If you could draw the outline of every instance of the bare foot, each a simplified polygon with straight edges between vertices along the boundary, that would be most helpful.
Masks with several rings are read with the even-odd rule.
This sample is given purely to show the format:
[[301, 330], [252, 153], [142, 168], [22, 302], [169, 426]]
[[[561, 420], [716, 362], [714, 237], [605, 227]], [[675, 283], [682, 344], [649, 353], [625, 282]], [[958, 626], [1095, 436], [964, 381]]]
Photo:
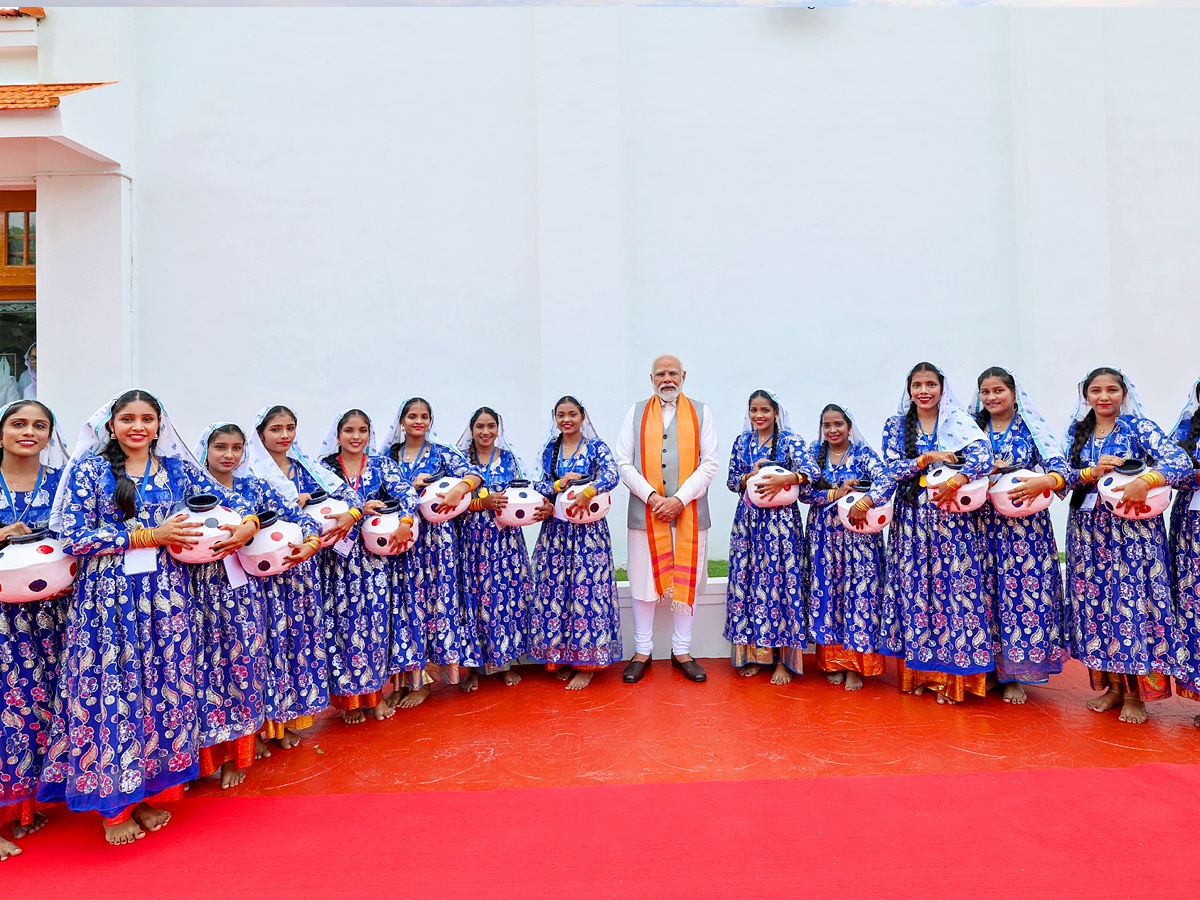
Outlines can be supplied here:
[[39, 830], [48, 824], [48, 820], [45, 815], [39, 812], [35, 812], [33, 820], [29, 825], [14, 824], [13, 830], [14, 838], [18, 840], [31, 834]]
[[958, 702], [950, 698], [939, 692], [937, 694], [937, 702], [942, 705], [954, 705]]
[[501, 675], [504, 685], [511, 687], [520, 683], [521, 677], [518, 673], [510, 669], [501, 673]]
[[580, 690], [588, 686], [593, 676], [594, 671], [575, 671], [573, 675], [566, 686], [566, 690]]
[[863, 678], [858, 672], [847, 671], [845, 674], [845, 690], [850, 691], [855, 691], [863, 688]]
[[568, 666], [557, 669], [554, 673], [555, 677], [560, 680], [565, 681], [569, 680], [575, 673], [575, 670]]
[[846, 671], [837, 671], [826, 674], [826, 676], [829, 683], [837, 685], [844, 683], [846, 676]]
[[132, 818], [116, 825], [104, 824], [105, 836], [108, 843], [115, 846], [128, 844], [145, 837], [145, 833], [137, 820]]
[[1194, 726], [1200, 728], [1200, 715], [1198, 715], [1194, 717]]
[[15, 844], [0, 837], [0, 861], [5, 861], [8, 857], [20, 855], [22, 852], [21, 848]]
[[287, 750], [293, 749], [301, 744], [301, 737], [294, 731], [290, 729], [285, 729], [285, 735], [277, 740], [281, 748]]
[[344, 710], [342, 714], [343, 722], [348, 725], [354, 725], [363, 723], [366, 719], [366, 711], [361, 708], [350, 710]]
[[1087, 708], [1097, 712], [1103, 712], [1112, 709], [1118, 704], [1122, 702], [1124, 691], [1110, 688], [1106, 693], [1087, 702]]
[[763, 670], [763, 666], [756, 664], [746, 664], [737, 671], [744, 677], [753, 677]]
[[1002, 696], [1003, 701], [1014, 704], [1023, 704], [1027, 701], [1027, 696], [1021, 684], [1016, 682], [1011, 682], [1005, 685]]
[[479, 685], [479, 680], [478, 673], [472, 670], [468, 676], [459, 685], [461, 692], [469, 692], [477, 690]]
[[1120, 721], [1135, 724], [1141, 724], [1146, 722], [1148, 717], [1145, 705], [1142, 701], [1131, 696], [1127, 696], [1124, 701], [1119, 717]]
[[265, 758], [269, 758], [271, 754], [269, 746], [261, 737], [256, 735], [255, 742], [255, 759], [258, 760]]
[[132, 812], [132, 817], [145, 831], [155, 832], [161, 829], [169, 822], [171, 815], [170, 811], [152, 807], [143, 802], [137, 805]]
[[395, 715], [395, 706], [391, 703], [390, 698], [382, 700], [374, 707], [372, 711], [374, 718], [378, 721], [382, 721]]
[[771, 677], [770, 682], [775, 685], [785, 685], [791, 683], [793, 676], [789, 669], [782, 663], [777, 663]]
[[234, 762], [230, 761], [223, 764], [221, 770], [221, 789], [225, 790], [233, 786], [241, 784], [246, 778], [247, 774], [245, 770], [238, 768]]
[[387, 699], [386, 701], [388, 705], [394, 708], [398, 706], [401, 700], [410, 693], [410, 689], [397, 687]]
[[431, 687], [427, 685], [417, 690], [407, 692], [400, 700], [397, 705], [400, 708], [406, 709], [416, 707], [425, 701], [429, 696], [431, 692]]
[[913, 690], [912, 692], [914, 696], [921, 696], [926, 692], [926, 688], [924, 686], [920, 686]]

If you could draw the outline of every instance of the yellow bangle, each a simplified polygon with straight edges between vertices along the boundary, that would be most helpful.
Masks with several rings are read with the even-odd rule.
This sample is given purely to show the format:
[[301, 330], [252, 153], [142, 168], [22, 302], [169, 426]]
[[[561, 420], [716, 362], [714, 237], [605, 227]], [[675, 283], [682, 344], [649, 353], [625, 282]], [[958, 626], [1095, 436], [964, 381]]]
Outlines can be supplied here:
[[561, 478], [554, 481], [552, 486], [555, 491], [561, 493], [564, 489], [561, 483], [562, 479]]
[[363, 514], [358, 508], [352, 507], [347, 511], [354, 519], [356, 523], [361, 520]]
[[955, 475], [949, 478], [945, 483], [946, 486], [951, 488], [956, 491], [961, 488], [963, 483], [958, 480], [959, 476]]
[[1080, 475], [1080, 479], [1085, 483], [1090, 483], [1095, 480], [1092, 474], [1093, 470], [1093, 467], [1089, 466], [1081, 470]]
[[926, 454], [919, 454], [915, 461], [917, 469], [924, 469], [926, 465]]
[[130, 549], [148, 549], [157, 546], [157, 540], [153, 529], [143, 528], [137, 528], [130, 533], [129, 542]]
[[1151, 471], [1138, 476], [1139, 480], [1143, 480], [1153, 489], [1165, 485], [1167, 480], [1157, 471]]
[[246, 516], [241, 520], [241, 524], [245, 524], [252, 523], [255, 527], [256, 531], [261, 527], [261, 523], [257, 515], [251, 514]]
[[318, 550], [321, 548], [321, 543], [319, 538], [315, 536], [311, 536], [305, 540], [305, 543], [311, 546]]
[[869, 504], [866, 495], [857, 501], [854, 505], [853, 508], [859, 511], [864, 512], [868, 511], [871, 507]]
[[468, 509], [471, 511], [480, 511], [484, 509], [481, 497], [470, 501]]
[[1051, 475], [1057, 482], [1053, 490], [1063, 490], [1066, 486], [1066, 480], [1060, 473], [1050, 473]]
[[414, 521], [413, 516], [405, 516], [400, 519], [401, 524], [406, 523], [412, 525]]
[[825, 491], [826, 497], [826, 503], [831, 503], [835, 501], [833, 495], [835, 492], [833, 489]]
[[597, 496], [597, 491], [594, 486], [590, 485], [585, 488], [583, 492], [584, 496], [590, 499]]

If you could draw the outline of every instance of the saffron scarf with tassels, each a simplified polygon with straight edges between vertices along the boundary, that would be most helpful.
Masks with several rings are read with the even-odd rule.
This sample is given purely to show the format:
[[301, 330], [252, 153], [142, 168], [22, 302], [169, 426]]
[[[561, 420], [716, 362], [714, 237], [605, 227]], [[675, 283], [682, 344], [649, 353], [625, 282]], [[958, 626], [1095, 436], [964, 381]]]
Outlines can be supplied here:
[[[675, 523], [675, 539], [673, 548], [671, 523], [661, 521], [647, 508], [647, 533], [656, 591], [659, 596], [670, 600], [674, 611], [692, 612], [696, 594], [699, 541], [697, 502], [688, 503]], [[640, 425], [640, 453], [642, 474], [658, 494], [666, 497], [661, 467], [664, 431], [662, 405], [658, 397], [654, 396], [646, 403]], [[679, 484], [683, 485], [699, 465], [699, 422], [696, 409], [689, 399], [680, 393], [677, 403], [675, 423], [679, 454]]]

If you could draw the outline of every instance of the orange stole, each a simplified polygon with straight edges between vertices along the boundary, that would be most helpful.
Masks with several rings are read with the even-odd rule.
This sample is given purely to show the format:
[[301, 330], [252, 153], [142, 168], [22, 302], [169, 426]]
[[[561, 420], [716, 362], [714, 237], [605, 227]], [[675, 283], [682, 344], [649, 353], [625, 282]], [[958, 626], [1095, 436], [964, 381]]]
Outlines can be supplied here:
[[[658, 519], [647, 510], [647, 535], [657, 595], [671, 598], [673, 610], [692, 612], [697, 586], [699, 532], [696, 505], [694, 501], [686, 506], [675, 524], [675, 540], [673, 548], [671, 524]], [[663, 424], [662, 403], [656, 395], [646, 403], [640, 425], [640, 445], [642, 474], [658, 494], [666, 496], [661, 468], [649, 462], [662, 460], [663, 446]], [[699, 422], [695, 407], [687, 397], [680, 393], [676, 408], [676, 432], [679, 450], [679, 484], [683, 484], [699, 465]]]
[[847, 649], [842, 645], [827, 645], [817, 644], [816, 655], [819, 668], [825, 672], [852, 671], [864, 676], [877, 676], [883, 674], [885, 667], [885, 657], [876, 653], [864, 653]]
[[959, 675], [939, 672], [909, 669], [903, 660], [898, 660], [899, 688], [902, 692], [911, 692], [919, 688], [931, 689], [956, 702], [964, 700], [967, 692], [983, 698], [986, 694], [987, 672], [969, 675]]
[[245, 769], [251, 766], [255, 760], [255, 735], [251, 734], [236, 739], [201, 748], [199, 755], [199, 777], [203, 778], [213, 774], [227, 762], [232, 762], [240, 769]]
[[37, 808], [36, 798], [31, 796], [23, 800], [12, 803], [4, 807], [0, 807], [0, 826], [10, 821], [23, 826], [32, 825]]

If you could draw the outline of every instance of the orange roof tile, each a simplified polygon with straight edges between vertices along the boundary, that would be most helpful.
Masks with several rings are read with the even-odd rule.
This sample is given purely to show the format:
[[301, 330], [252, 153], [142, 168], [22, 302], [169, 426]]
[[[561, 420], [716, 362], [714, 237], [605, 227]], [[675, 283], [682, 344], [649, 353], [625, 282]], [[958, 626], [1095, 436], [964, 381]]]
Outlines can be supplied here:
[[114, 82], [98, 83], [38, 84], [12, 85], [0, 85], [0, 110], [35, 109], [46, 109], [58, 106], [60, 97], [64, 95], [86, 90]]
[[28, 16], [40, 19], [46, 15], [43, 7], [0, 7], [0, 16], [10, 17], [23, 16]]

